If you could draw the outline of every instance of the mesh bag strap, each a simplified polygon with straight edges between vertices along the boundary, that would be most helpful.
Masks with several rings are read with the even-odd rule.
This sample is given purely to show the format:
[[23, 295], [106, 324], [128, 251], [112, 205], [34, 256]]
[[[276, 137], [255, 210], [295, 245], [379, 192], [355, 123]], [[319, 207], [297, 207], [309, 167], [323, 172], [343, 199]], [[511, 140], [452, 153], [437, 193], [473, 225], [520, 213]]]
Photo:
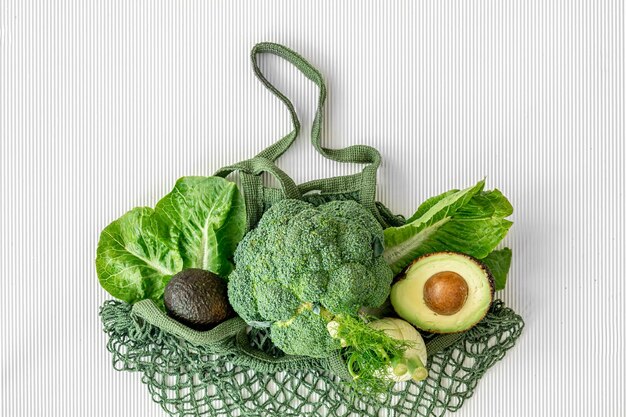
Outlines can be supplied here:
[[[358, 191], [359, 202], [368, 209], [382, 222], [375, 203], [376, 173], [381, 161], [380, 154], [374, 148], [363, 145], [356, 145], [341, 149], [332, 149], [323, 147], [320, 140], [323, 123], [324, 106], [326, 98], [326, 87], [320, 72], [297, 53], [282, 45], [267, 42], [255, 45], [251, 53], [252, 64], [255, 75], [276, 97], [284, 103], [290, 114], [293, 126], [292, 131], [262, 151], [253, 158], [218, 170], [215, 175], [224, 177], [235, 171], [240, 172], [244, 198], [246, 203], [249, 229], [257, 223], [263, 213], [266, 203], [282, 198], [299, 198], [307, 192], [316, 191], [326, 194]], [[319, 95], [317, 107], [311, 131], [311, 142], [315, 149], [326, 158], [340, 162], [366, 164], [361, 173], [351, 175], [315, 180], [297, 186], [290, 177], [276, 166], [274, 162], [291, 146], [299, 134], [301, 125], [292, 102], [269, 81], [262, 72], [258, 64], [258, 56], [266, 52], [280, 57], [292, 64], [305, 76], [319, 87]], [[266, 194], [260, 175], [265, 172], [271, 174], [279, 183], [279, 191], [271, 190]]]
[[232, 344], [233, 337], [245, 330], [247, 325], [244, 320], [238, 317], [230, 319], [219, 324], [210, 331], [200, 331], [194, 330], [186, 326], [166, 315], [162, 311], [153, 300], [147, 299], [135, 303], [132, 307], [132, 312], [146, 323], [161, 329], [166, 329], [168, 333], [185, 340], [194, 345], [201, 346], [209, 346], [222, 347], [228, 344]]
[[301, 198], [301, 193], [298, 187], [292, 179], [283, 171], [274, 164], [271, 160], [260, 156], [234, 164], [220, 169], [213, 175], [225, 177], [230, 174], [237, 171], [241, 180], [241, 186], [245, 202], [246, 208], [247, 230], [252, 229], [256, 224], [264, 212], [264, 188], [261, 174], [268, 173], [274, 177], [278, 182], [280, 187], [279, 192], [281, 198]]

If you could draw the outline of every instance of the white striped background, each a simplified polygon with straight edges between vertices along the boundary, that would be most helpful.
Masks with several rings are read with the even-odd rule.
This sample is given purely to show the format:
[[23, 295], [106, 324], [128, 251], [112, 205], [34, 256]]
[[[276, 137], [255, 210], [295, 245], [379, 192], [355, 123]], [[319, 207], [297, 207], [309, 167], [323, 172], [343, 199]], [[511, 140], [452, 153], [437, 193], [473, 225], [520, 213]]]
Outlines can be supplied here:
[[[526, 318], [527, 327], [517, 346], [482, 379], [473, 398], [454, 416], [626, 416], [625, 197], [625, 7], [622, 1], [543, 0], [513, 1], [260, 1], [158, 0], [64, 1], [0, 0], [0, 260], [3, 272], [0, 293], [2, 356], [0, 411], [1, 416], [163, 416], [136, 375], [113, 372], [96, 311], [107, 295], [97, 284], [93, 261], [100, 229], [136, 205], [153, 205], [182, 175], [207, 175], [222, 166], [253, 155], [290, 129], [285, 109], [253, 78], [248, 56], [253, 43], [270, 39], [298, 50], [324, 73], [330, 90], [324, 144], [335, 148], [363, 142], [379, 148], [385, 160], [379, 175], [379, 198], [397, 212], [409, 214], [427, 197], [454, 187], [466, 187], [486, 175], [489, 187], [499, 187], [515, 204], [514, 226], [507, 240], [515, 255], [508, 288], [499, 295]], [[303, 137], [279, 164], [298, 181], [356, 171], [321, 159]], [[266, 58], [262, 64], [293, 100], [308, 130], [316, 97], [314, 86], [276, 59]]]

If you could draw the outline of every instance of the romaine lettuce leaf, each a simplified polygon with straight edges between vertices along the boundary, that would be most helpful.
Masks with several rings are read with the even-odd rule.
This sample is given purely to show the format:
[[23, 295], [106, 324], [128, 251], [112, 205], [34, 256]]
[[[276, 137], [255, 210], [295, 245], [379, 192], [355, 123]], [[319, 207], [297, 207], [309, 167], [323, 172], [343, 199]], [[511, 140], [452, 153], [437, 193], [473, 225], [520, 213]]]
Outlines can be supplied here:
[[499, 243], [505, 236], [512, 224], [506, 217], [512, 214], [512, 206], [499, 190], [483, 191], [484, 180], [478, 182], [475, 186], [462, 190], [453, 190], [427, 200], [418, 209], [414, 215], [410, 217], [405, 225], [385, 229], [385, 251], [383, 256], [397, 274], [414, 259], [425, 254], [440, 251], [453, 251], [465, 253], [480, 259], [485, 258]]
[[504, 248], [500, 250], [495, 250], [486, 257], [481, 260], [489, 269], [492, 273], [495, 283], [495, 290], [500, 290], [505, 289], [508, 272], [509, 271], [512, 257], [512, 251], [508, 248]]
[[[406, 220], [406, 223], [411, 223], [423, 215], [435, 205], [440, 201], [452, 196], [461, 191], [457, 189], [453, 189], [446, 192], [437, 196], [432, 197], [423, 202], [418, 208], [418, 209], [410, 218]], [[476, 191], [472, 188], [469, 192], [473, 195]]]
[[225, 278], [232, 270], [231, 258], [239, 242], [245, 233], [246, 217], [244, 202], [235, 184], [218, 177], [184, 177], [178, 180], [173, 190], [158, 202], [155, 208], [155, 212], [180, 231], [179, 249], [184, 263], [184, 268], [199, 268], [213, 272]]
[[107, 226], [101, 234], [97, 249], [96, 268], [99, 280], [104, 289], [117, 298], [131, 303], [148, 298], [160, 303], [166, 285], [174, 274], [186, 268], [198, 268], [208, 270], [225, 278], [233, 268], [231, 262], [236, 246], [245, 233], [246, 213], [243, 200], [235, 184], [219, 177], [184, 177], [178, 180], [172, 192], [159, 201], [154, 210], [147, 207], [135, 208]]
[[178, 232], [158, 220], [154, 214], [154, 210], [148, 207], [140, 207], [131, 210], [110, 224], [102, 231], [97, 249], [96, 268], [99, 280], [103, 288], [116, 298], [132, 303], [147, 298], [158, 300], [162, 295], [165, 287], [171, 276], [183, 269], [183, 260], [177, 249]]

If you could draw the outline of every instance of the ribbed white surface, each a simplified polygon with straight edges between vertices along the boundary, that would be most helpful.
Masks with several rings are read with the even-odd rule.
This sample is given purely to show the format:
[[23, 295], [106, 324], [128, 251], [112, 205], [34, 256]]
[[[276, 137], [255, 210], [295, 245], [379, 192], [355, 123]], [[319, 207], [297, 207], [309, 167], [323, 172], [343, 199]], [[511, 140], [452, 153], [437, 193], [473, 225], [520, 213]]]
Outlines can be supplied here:
[[[183, 175], [208, 175], [221, 166], [252, 156], [290, 129], [286, 111], [253, 77], [247, 54], [255, 42], [269, 39], [297, 49], [324, 73], [330, 90], [324, 143], [334, 148], [363, 142], [379, 148], [385, 160], [379, 174], [379, 198], [397, 212], [410, 214], [424, 198], [453, 187], [464, 187], [487, 175], [489, 187], [498, 187], [514, 202], [516, 222], [506, 242], [515, 252], [509, 286], [500, 296], [526, 318], [527, 327], [517, 346], [482, 379], [473, 398], [454, 416], [626, 416], [625, 202], [625, 10], [623, 1], [329, 1], [59, 1], [3, 0], [0, 4], [0, 218], [2, 381], [0, 405], [1, 416], [162, 416], [137, 376], [112, 370], [97, 312], [107, 295], [98, 285], [94, 269], [95, 246], [101, 229], [132, 206], [153, 204]], [[322, 160], [303, 137], [279, 164], [298, 181], [356, 171]], [[292, 97], [308, 130], [316, 97], [313, 85], [275, 59], [263, 59], [271, 78]]]

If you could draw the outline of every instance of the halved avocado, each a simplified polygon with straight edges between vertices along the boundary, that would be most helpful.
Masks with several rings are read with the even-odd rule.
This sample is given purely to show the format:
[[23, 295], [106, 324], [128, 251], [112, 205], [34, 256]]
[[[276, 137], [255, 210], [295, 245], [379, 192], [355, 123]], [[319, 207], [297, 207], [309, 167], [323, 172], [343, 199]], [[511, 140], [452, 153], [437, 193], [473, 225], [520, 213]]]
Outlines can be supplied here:
[[434, 333], [454, 333], [464, 331], [472, 327], [484, 317], [492, 303], [494, 291], [494, 282], [492, 274], [482, 262], [468, 255], [454, 252], [437, 252], [420, 257], [407, 267], [398, 281], [392, 286], [390, 299], [395, 310], [400, 317], [422, 330]]

